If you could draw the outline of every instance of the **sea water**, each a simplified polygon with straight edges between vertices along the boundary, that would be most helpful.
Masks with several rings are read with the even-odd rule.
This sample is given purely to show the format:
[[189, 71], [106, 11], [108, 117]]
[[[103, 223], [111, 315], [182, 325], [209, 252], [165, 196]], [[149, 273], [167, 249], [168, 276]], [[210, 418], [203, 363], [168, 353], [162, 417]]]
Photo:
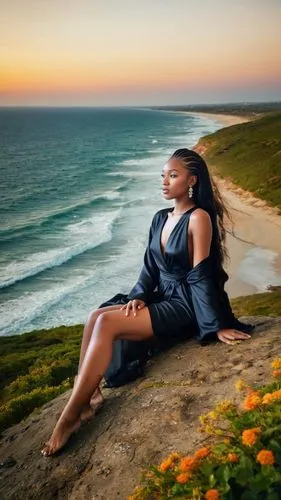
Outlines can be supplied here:
[[0, 176], [1, 186], [0, 215], [1, 219], [0, 236], [1, 251], [0, 260], [0, 335], [10, 335], [53, 326], [83, 323], [91, 310], [118, 292], [128, 293], [135, 283], [141, 268], [150, 223], [155, 211], [172, 204], [163, 200], [161, 193], [161, 171], [172, 152], [178, 148], [193, 147], [201, 136], [214, 132], [222, 126], [218, 120], [181, 113], [132, 108], [1, 108], [0, 113]]

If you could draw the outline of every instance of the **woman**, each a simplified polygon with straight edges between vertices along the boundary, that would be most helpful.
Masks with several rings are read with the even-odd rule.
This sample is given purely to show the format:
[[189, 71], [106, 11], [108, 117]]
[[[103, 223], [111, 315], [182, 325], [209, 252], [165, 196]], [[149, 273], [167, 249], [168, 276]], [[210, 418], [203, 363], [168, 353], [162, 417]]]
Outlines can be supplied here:
[[133, 341], [145, 341], [153, 339], [182, 339], [194, 336], [200, 341], [217, 339], [228, 344], [250, 338], [249, 333], [254, 327], [240, 322], [233, 315], [224, 286], [228, 277], [223, 268], [225, 232], [224, 225], [225, 208], [213, 183], [204, 160], [195, 152], [184, 148], [175, 151], [163, 169], [162, 178], [163, 197], [167, 200], [174, 200], [174, 207], [162, 209], [154, 215], [150, 229], [148, 246], [145, 253], [143, 266], [137, 283], [127, 296], [118, 295], [107, 305], [90, 314], [84, 330], [78, 373], [71, 396], [62, 413], [55, 427], [51, 437], [42, 450], [43, 455], [50, 456], [62, 448], [74, 430], [78, 428], [82, 420], [89, 419], [103, 400], [99, 385], [111, 362], [114, 342], [118, 340]]

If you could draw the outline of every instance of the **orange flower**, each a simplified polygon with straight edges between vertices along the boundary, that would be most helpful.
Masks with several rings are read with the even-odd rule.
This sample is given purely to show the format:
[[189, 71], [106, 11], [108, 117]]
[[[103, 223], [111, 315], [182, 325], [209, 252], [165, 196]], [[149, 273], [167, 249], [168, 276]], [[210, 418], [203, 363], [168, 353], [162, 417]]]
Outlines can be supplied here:
[[249, 411], [254, 409], [261, 404], [262, 401], [260, 393], [257, 391], [252, 391], [245, 399], [243, 403], [243, 407], [244, 409]]
[[211, 489], [207, 491], [205, 495], [205, 499], [208, 500], [219, 500], [219, 493], [217, 489]]
[[237, 454], [233, 453], [229, 453], [227, 456], [227, 460], [232, 463], [237, 463], [239, 460], [239, 456]]
[[281, 367], [281, 358], [278, 358], [271, 363], [271, 367], [274, 369], [280, 369]]
[[174, 462], [180, 459], [181, 457], [180, 453], [176, 452], [171, 453], [168, 457], [168, 459], [172, 461], [173, 462]]
[[178, 481], [180, 484], [184, 484], [190, 479], [191, 475], [188, 473], [183, 473], [176, 476], [177, 483]]
[[261, 450], [257, 455], [257, 461], [262, 465], [273, 465], [274, 463], [274, 457], [273, 453], [269, 450]]
[[194, 457], [195, 459], [199, 459], [207, 457], [210, 453], [210, 451], [207, 447], [203, 447], [199, 449], [195, 452]]
[[281, 377], [281, 369], [277, 369], [279, 370], [273, 370], [272, 372], [272, 376], [276, 378]]
[[261, 429], [259, 428], [251, 428], [253, 429], [244, 430], [242, 434], [242, 443], [245, 445], [249, 446], [253, 446], [257, 440], [258, 435], [261, 431]]
[[180, 462], [179, 467], [182, 472], [187, 472], [193, 469], [195, 465], [195, 459], [190, 456], [185, 456]]
[[165, 460], [160, 464], [159, 469], [161, 472], [165, 472], [171, 467], [172, 463], [172, 461], [168, 459], [166, 460]]
[[273, 393], [266, 393], [263, 397], [262, 402], [263, 404], [267, 404], [271, 403], [271, 402], [281, 398], [281, 388], [280, 390], [272, 392]]

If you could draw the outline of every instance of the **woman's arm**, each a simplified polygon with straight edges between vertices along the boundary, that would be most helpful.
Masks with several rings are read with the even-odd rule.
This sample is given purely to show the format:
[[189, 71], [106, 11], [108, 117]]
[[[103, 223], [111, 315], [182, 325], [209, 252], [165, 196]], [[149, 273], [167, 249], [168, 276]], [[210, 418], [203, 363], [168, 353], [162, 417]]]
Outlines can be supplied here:
[[156, 224], [156, 214], [153, 219], [150, 228], [149, 233], [148, 244], [144, 256], [144, 262], [137, 282], [133, 288], [128, 295], [128, 300], [140, 299], [146, 303], [148, 298], [149, 294], [154, 290], [158, 283], [159, 271], [151, 251], [150, 246]]
[[250, 337], [248, 335], [233, 329], [226, 328], [223, 312], [219, 303], [218, 291], [214, 283], [212, 263], [210, 260], [210, 250], [212, 238], [212, 225], [210, 217], [208, 213], [202, 209], [198, 209], [190, 216], [189, 231], [193, 244], [193, 268], [188, 274], [187, 280], [190, 285], [192, 298], [197, 321], [199, 326], [199, 340], [207, 340], [213, 338], [218, 338], [223, 342], [230, 344], [235, 340], [243, 340]]

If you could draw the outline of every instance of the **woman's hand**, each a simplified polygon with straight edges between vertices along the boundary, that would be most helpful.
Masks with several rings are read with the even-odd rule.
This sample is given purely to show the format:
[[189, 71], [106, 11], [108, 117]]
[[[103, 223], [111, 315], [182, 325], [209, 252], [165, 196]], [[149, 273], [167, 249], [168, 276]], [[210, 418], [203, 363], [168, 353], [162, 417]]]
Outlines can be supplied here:
[[145, 303], [145, 302], [139, 299], [133, 299], [135, 300], [131, 300], [126, 304], [121, 307], [121, 310], [126, 310], [126, 316], [129, 316], [131, 310], [133, 311], [133, 315], [136, 316], [137, 310], [140, 310], [144, 308], [146, 304]]
[[251, 338], [251, 336], [247, 334], [234, 329], [222, 329], [217, 332], [217, 336], [220, 341], [226, 343], [230, 345], [232, 345], [238, 341], [245, 340]]

